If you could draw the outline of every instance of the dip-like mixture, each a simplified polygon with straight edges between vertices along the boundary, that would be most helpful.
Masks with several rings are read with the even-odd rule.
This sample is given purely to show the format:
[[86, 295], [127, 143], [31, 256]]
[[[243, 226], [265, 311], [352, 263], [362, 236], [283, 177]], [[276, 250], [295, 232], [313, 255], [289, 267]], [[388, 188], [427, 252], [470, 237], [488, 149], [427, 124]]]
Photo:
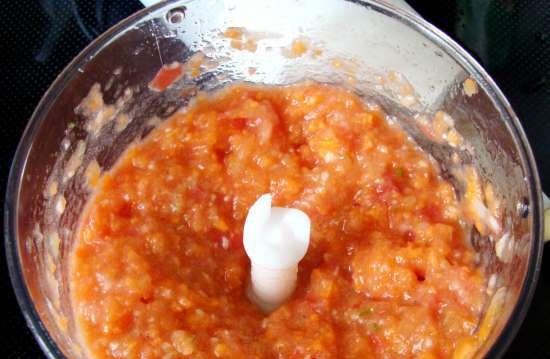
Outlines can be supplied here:
[[[388, 122], [381, 111], [365, 105], [360, 98], [345, 89], [312, 83], [286, 87], [257, 87], [235, 85], [210, 95], [200, 95], [192, 105], [160, 125], [144, 141], [129, 148], [112, 170], [102, 176], [83, 216], [71, 261], [71, 285], [72, 303], [80, 334], [90, 354], [97, 358], [403, 358], [451, 358], [456, 349], [472, 342], [484, 300], [485, 279], [460, 225], [461, 213], [452, 186], [441, 179], [427, 155], [420, 150], [399, 127]], [[275, 206], [299, 208], [309, 215], [313, 224], [309, 252], [299, 265], [297, 290], [287, 303], [267, 316], [246, 298], [250, 265], [242, 244], [242, 228], [249, 208], [263, 193], [272, 193]]]

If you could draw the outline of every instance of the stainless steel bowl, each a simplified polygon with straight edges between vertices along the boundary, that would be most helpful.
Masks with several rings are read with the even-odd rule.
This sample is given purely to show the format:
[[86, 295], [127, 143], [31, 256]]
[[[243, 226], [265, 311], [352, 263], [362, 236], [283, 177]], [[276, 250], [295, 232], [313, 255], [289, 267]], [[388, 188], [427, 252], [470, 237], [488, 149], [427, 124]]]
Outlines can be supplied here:
[[[108, 170], [127, 146], [150, 131], [154, 119], [164, 119], [177, 108], [185, 105], [197, 90], [211, 90], [233, 81], [275, 84], [285, 84], [307, 79], [344, 84], [369, 100], [380, 103], [389, 114], [402, 123], [421, 146], [440, 162], [444, 175], [455, 182], [460, 196], [460, 181], [449, 171], [452, 153], [457, 153], [461, 162], [472, 164], [486, 181], [490, 181], [506, 204], [504, 225], [512, 240], [506, 261], [500, 258], [491, 239], [474, 235], [472, 240], [491, 279], [492, 293], [497, 293], [498, 314], [491, 323], [491, 330], [476, 356], [500, 356], [515, 335], [525, 315], [537, 281], [542, 251], [542, 204], [539, 180], [531, 150], [516, 116], [500, 90], [476, 61], [451, 39], [419, 17], [378, 1], [340, 0], [282, 0], [275, 2], [247, 0], [219, 1], [181, 1], [171, 0], [141, 11], [120, 23], [98, 38], [67, 66], [45, 94], [33, 115], [20, 142], [10, 174], [5, 207], [6, 252], [13, 285], [26, 321], [46, 355], [51, 358], [80, 358], [84, 356], [75, 332], [69, 302], [66, 260], [81, 211], [89, 195], [84, 184], [86, 166], [95, 158], [103, 170]], [[116, 132], [113, 124], [106, 124], [96, 136], [89, 133], [89, 123], [76, 108], [95, 83], [102, 87], [105, 103], [114, 103], [133, 119], [124, 131]], [[430, 113], [442, 109], [454, 117], [458, 130], [469, 143], [469, 149], [460, 151], [424, 138], [410, 119], [420, 113]], [[199, 77], [185, 77], [165, 92], [151, 91], [147, 85], [162, 65], [196, 58], [196, 52], [205, 58]], [[257, 46], [255, 52], [236, 50], [220, 32], [231, 26], [244, 27]], [[297, 37], [322, 51], [318, 55], [294, 56], [287, 49]], [[472, 96], [466, 95], [461, 86], [467, 77], [476, 81], [479, 91]], [[415, 93], [403, 93], [400, 89], [411, 85]]]

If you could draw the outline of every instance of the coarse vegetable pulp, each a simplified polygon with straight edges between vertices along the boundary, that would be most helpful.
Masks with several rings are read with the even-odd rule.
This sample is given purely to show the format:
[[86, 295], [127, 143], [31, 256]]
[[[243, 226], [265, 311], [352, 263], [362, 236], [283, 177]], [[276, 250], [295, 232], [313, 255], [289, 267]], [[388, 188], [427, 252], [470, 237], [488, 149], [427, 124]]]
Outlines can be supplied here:
[[[283, 87], [264, 87], [236, 84], [212, 94], [199, 94], [192, 104], [158, 126], [143, 141], [130, 147], [111, 170], [102, 175], [82, 218], [71, 258], [71, 298], [78, 329], [89, 353], [97, 358], [403, 358], [449, 358], [472, 343], [485, 299], [485, 275], [476, 262], [462, 226], [462, 213], [452, 186], [439, 177], [436, 167], [399, 127], [387, 120], [380, 108], [366, 105], [358, 96], [342, 88], [313, 82]], [[297, 290], [288, 302], [266, 316], [246, 298], [250, 266], [242, 245], [243, 223], [250, 205], [263, 193], [272, 193], [275, 206], [300, 208], [313, 220], [310, 250], [299, 265]]]

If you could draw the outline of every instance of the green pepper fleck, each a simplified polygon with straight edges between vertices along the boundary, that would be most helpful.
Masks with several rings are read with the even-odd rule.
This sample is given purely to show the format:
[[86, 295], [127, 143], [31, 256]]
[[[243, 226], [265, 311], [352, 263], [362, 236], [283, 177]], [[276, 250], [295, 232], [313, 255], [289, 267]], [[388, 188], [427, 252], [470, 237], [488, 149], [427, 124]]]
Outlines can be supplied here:
[[374, 312], [374, 308], [370, 307], [365, 307], [367, 308], [363, 308], [359, 313], [359, 316], [364, 317], [365, 317], [373, 313]]
[[402, 167], [397, 167], [394, 169], [394, 173], [396, 177], [403, 177], [404, 175], [404, 168]]

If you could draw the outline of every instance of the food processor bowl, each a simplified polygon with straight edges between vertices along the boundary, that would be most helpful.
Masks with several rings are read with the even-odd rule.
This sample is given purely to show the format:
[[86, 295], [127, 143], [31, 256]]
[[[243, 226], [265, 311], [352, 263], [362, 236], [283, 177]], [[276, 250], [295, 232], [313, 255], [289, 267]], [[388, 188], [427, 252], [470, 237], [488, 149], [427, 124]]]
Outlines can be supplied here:
[[[504, 254], [500, 237], [483, 236], [472, 229], [471, 241], [487, 274], [489, 299], [479, 330], [476, 357], [501, 356], [516, 333], [525, 315], [537, 282], [542, 252], [542, 198], [536, 166], [528, 143], [516, 116], [502, 93], [480, 65], [458, 45], [440, 31], [419, 17], [380, 1], [338, 0], [282, 0], [278, 1], [228, 0], [177, 1], [170, 0], [140, 11], [101, 35], [67, 66], [44, 95], [27, 126], [15, 156], [8, 183], [5, 207], [5, 239], [8, 264], [14, 289], [26, 321], [48, 358], [83, 358], [87, 355], [80, 343], [71, 312], [67, 262], [80, 215], [91, 193], [85, 184], [96, 162], [102, 171], [108, 171], [129, 144], [144, 137], [157, 124], [185, 105], [200, 91], [210, 91], [235, 81], [268, 84], [288, 84], [306, 80], [340, 84], [382, 107], [391, 119], [399, 122], [422, 148], [438, 161], [442, 176], [453, 182], [460, 199], [464, 188], [458, 168], [465, 165], [473, 166], [485, 182], [491, 183], [503, 204]], [[468, 144], [459, 148], [427, 138], [418, 127], [418, 118], [429, 116], [439, 110], [444, 111], [454, 119], [456, 128]], [[186, 73], [162, 92], [149, 85], [161, 67], [174, 68], [182, 64]], [[82, 100], [99, 94], [105, 112], [92, 118], [82, 108]], [[225, 31], [235, 27], [244, 38], [235, 39]]]

